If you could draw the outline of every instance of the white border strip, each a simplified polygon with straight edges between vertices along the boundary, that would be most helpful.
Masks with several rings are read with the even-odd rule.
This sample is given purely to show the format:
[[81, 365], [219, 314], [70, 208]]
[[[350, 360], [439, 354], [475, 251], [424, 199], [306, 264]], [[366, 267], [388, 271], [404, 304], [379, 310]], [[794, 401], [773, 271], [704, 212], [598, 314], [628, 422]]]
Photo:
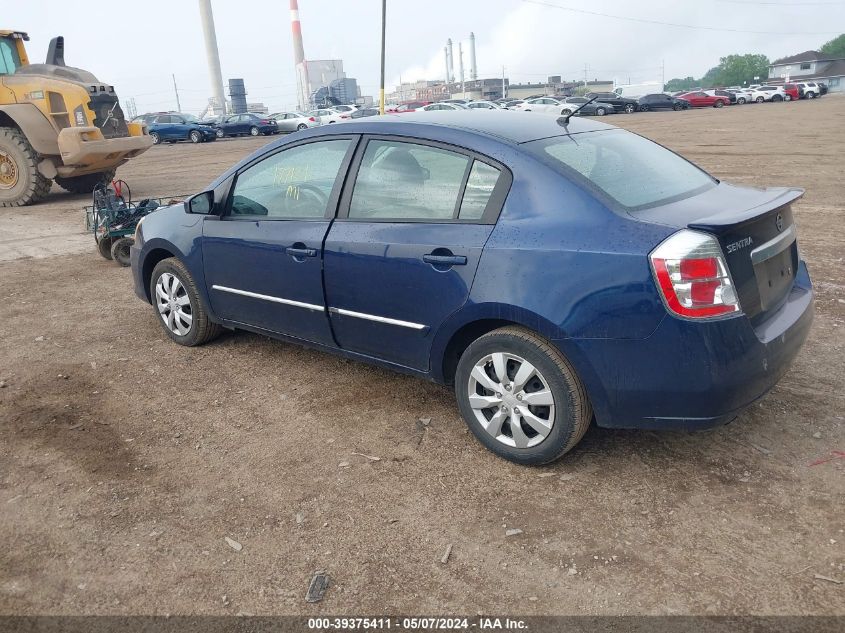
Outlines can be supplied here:
[[211, 287], [216, 290], [249, 297], [292, 306], [320, 312], [325, 312], [324, 306], [312, 304], [266, 295], [251, 292], [222, 286], [214, 285]]

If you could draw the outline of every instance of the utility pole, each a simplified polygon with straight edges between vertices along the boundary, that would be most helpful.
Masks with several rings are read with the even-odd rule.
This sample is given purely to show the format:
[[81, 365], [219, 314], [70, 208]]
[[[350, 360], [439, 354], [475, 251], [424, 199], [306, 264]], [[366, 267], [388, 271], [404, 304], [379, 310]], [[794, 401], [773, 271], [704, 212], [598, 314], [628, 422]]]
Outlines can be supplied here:
[[[381, 58], [380, 81], [380, 104], [379, 109], [382, 116], [385, 112], [385, 61], [386, 39], [386, 0], [382, 0], [382, 19], [381, 42]], [[400, 91], [401, 89], [401, 82], [400, 84]]]
[[177, 111], [181, 113], [181, 107], [180, 103], [178, 90], [175, 78], [175, 74], [172, 75], [174, 89], [177, 103]]
[[664, 89], [665, 87], [665, 59], [663, 59], [661, 65], [661, 84]]
[[584, 86], [586, 90], [588, 83], [587, 77], [588, 67], [586, 63], [585, 62], [584, 71]]
[[505, 72], [505, 66], [503, 66], [502, 69], [502, 98], [504, 98], [508, 95], [506, 95]]

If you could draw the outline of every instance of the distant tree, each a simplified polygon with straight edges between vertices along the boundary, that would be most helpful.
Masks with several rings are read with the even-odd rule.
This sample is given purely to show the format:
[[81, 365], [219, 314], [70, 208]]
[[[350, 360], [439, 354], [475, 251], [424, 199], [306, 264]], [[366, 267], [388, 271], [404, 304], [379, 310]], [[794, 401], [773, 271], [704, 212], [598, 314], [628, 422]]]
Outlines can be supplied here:
[[764, 78], [768, 77], [769, 60], [765, 55], [757, 54], [748, 54], [744, 55], [731, 55], [720, 58], [720, 65], [707, 73], [714, 73], [712, 77], [705, 76], [709, 80], [701, 79], [709, 86], [719, 86], [742, 85], [753, 82], [755, 77]]
[[828, 56], [836, 58], [841, 57], [845, 57], [845, 34], [843, 34], [827, 42], [820, 48], [820, 52]]
[[590, 90], [588, 86], [587, 86], [582, 85], [575, 88], [574, 93], [575, 96], [582, 96], [589, 92]]
[[668, 92], [673, 92], [690, 89], [697, 86], [697, 82], [695, 78], [691, 76], [682, 79], [678, 78], [670, 79], [665, 85], [665, 90]]

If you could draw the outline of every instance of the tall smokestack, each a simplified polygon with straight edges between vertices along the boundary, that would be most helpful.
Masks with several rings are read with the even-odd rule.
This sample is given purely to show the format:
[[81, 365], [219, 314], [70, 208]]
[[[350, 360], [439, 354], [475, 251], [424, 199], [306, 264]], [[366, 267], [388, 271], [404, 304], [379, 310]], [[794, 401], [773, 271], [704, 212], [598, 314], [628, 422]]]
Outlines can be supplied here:
[[298, 4], [297, 0], [290, 0], [290, 14], [294, 55], [295, 70], [297, 78], [297, 95], [299, 108], [304, 111], [307, 109], [308, 101], [308, 86], [304, 50]]
[[449, 81], [449, 58], [448, 49], [445, 45], [444, 48], [444, 54], [446, 69], [445, 82], [448, 83]]
[[465, 92], [464, 85], [464, 68], [463, 61], [462, 44], [460, 41], [458, 44], [459, 68], [459, 79], [461, 83], [461, 89], [462, 93]]
[[209, 73], [211, 82], [212, 93], [215, 100], [222, 113], [226, 114], [226, 104], [215, 29], [211, 4], [211, 0], [199, 0], [199, 7], [205, 43]]
[[447, 81], [450, 82], [454, 81], [455, 77], [454, 72], [453, 53], [452, 41], [450, 37], [447, 41], [447, 72], [448, 74]]
[[476, 50], [475, 41], [475, 37], [473, 31], [470, 34], [470, 69], [469, 73], [470, 77], [470, 80], [474, 81], [477, 80]]

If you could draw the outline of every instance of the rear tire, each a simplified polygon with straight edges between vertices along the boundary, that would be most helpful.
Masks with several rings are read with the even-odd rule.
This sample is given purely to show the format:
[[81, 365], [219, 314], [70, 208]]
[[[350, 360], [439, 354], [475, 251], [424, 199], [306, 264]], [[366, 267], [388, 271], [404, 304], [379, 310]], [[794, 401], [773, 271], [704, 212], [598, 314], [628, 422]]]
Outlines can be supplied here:
[[606, 115], [606, 111], [604, 108], [600, 107], [596, 109], [596, 115], [599, 116], [604, 116]]
[[765, 99], [763, 96], [758, 96], [755, 100], [757, 104], [761, 103], [764, 103]]
[[112, 259], [122, 267], [130, 267], [130, 249], [134, 242], [134, 238], [126, 236], [118, 239], [113, 242], [111, 246], [111, 253]]
[[160, 144], [161, 140], [160, 135], [156, 132], [150, 132], [150, 136], [153, 144], [154, 145]]
[[808, 92], [806, 96], [807, 96], [807, 99], [811, 99], [815, 98], [815, 93], [813, 92]]
[[746, 99], [744, 97], [740, 97], [737, 99], [737, 103], [741, 105], [745, 104], [746, 103]]
[[780, 102], [784, 100], [785, 99], [781, 96], [779, 95], [775, 95], [772, 97], [772, 101], [775, 102]]
[[79, 176], [66, 178], [58, 176], [55, 179], [55, 183], [70, 193], [91, 193], [98, 185], [103, 184], [107, 186], [112, 182], [116, 173], [115, 169]]
[[298, 130], [296, 131], [301, 131], [307, 129], [307, 125], [305, 124], [299, 124], [296, 129]]
[[677, 111], [681, 110], [682, 106], [681, 105], [676, 103], [677, 104], [673, 104], [672, 109], [676, 111]]
[[20, 130], [9, 127], [0, 127], [0, 207], [11, 207], [22, 206], [34, 203], [45, 197], [50, 192], [51, 181], [39, 172], [37, 166], [40, 161], [40, 157]]
[[714, 107], [716, 108], [720, 108], [724, 107], [724, 102], [721, 100], [719, 100], [715, 102]]
[[[184, 264], [176, 258], [172, 257], [160, 261], [153, 270], [150, 282], [150, 293], [153, 309], [157, 320], [167, 335], [176, 343], [185, 346], [196, 346], [204, 344], [218, 337], [222, 331], [222, 326], [211, 321], [205, 308], [202, 304], [194, 281]], [[179, 282], [174, 285], [173, 278]]]
[[217, 129], [215, 133], [216, 137], [216, 138], [220, 139], [225, 137], [225, 132], [221, 129]]
[[96, 242], [99, 254], [104, 258], [111, 261], [113, 257], [111, 251], [113, 239], [109, 237], [100, 237]]
[[634, 104], [630, 104], [630, 103], [625, 105], [624, 111], [629, 114], [634, 113], [637, 109], [637, 108]]
[[[461, 356], [455, 378], [455, 391], [460, 410], [471, 431], [485, 447], [507, 460], [526, 465], [538, 465], [554, 461], [573, 448], [583, 436], [592, 421], [592, 410], [584, 387], [570, 364], [558, 350], [537, 334], [521, 327], [505, 327], [486, 334], [472, 343]], [[527, 404], [530, 397], [541, 403], [552, 401], [551, 406], [540, 404]]]
[[255, 126], [254, 126], [250, 128], [250, 135], [255, 137], [259, 136], [260, 132], [260, 130]]

